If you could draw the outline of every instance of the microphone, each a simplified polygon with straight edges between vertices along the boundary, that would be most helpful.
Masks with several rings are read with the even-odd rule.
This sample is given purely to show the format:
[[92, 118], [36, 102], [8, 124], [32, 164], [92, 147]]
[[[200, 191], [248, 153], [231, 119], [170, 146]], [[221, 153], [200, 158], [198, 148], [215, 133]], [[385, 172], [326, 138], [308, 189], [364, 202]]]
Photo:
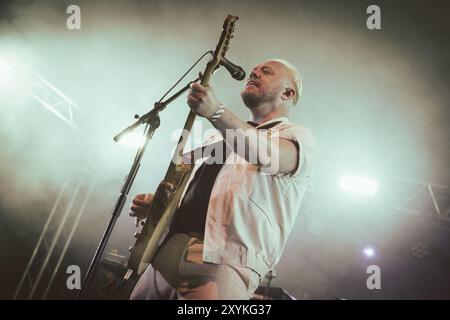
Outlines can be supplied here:
[[246, 76], [246, 74], [244, 70], [239, 66], [234, 64], [222, 56], [221, 59], [220, 64], [228, 70], [232, 77], [233, 78], [239, 81], [243, 80]]

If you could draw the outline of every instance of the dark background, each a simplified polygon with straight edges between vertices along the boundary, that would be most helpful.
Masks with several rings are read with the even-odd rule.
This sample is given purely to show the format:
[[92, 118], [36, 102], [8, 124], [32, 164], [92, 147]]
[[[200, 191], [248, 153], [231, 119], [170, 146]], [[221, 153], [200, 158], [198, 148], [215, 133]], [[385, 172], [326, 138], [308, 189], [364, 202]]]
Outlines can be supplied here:
[[[306, 196], [272, 285], [283, 288], [299, 299], [450, 299], [448, 200], [448, 186], [450, 178], [449, 130], [449, 5], [447, 1], [321, 1], [129, 1], [2, 1], [0, 5], [0, 58], [13, 56], [48, 80], [80, 106], [75, 115], [78, 130], [73, 130], [33, 100], [7, 86], [13, 80], [14, 72], [2, 84], [0, 124], [2, 128], [0, 161], [0, 231], [1, 299], [11, 299], [67, 175], [71, 172], [46, 242], [49, 246], [64, 211], [74, 195], [73, 209], [56, 243], [55, 252], [61, 252], [85, 196], [89, 195], [85, 210], [47, 298], [72, 299], [76, 294], [65, 287], [67, 265], [79, 265], [84, 274], [103, 230], [135, 151], [112, 143], [112, 136], [132, 122], [134, 113], [143, 114], [196, 58], [216, 44], [223, 18], [229, 13], [240, 16], [240, 21], [228, 56], [247, 69], [269, 57], [283, 57], [298, 67], [304, 79], [304, 93], [293, 120], [312, 129], [320, 145], [320, 157], [313, 188]], [[131, 193], [153, 191], [166, 169], [174, 142], [170, 140], [174, 130], [181, 127], [187, 115], [186, 105], [182, 98], [162, 115], [162, 125], [151, 143]], [[347, 196], [335, 187], [341, 173], [368, 175], [379, 179], [379, 192], [372, 198]], [[242, 85], [230, 79], [226, 72], [219, 71], [212, 84], [223, 102], [244, 119], [249, 117], [238, 95]], [[132, 245], [134, 228], [125, 209], [108, 246], [126, 257], [128, 246]], [[398, 209], [405, 199], [427, 184], [433, 185], [443, 218], [436, 215], [426, 189], [406, 205], [410, 212]], [[68, 4], [78, 4], [81, 8], [82, 30], [68, 30], [65, 26]], [[368, 290], [366, 268], [372, 264], [380, 265], [382, 275], [382, 290]], [[366, 8], [375, 3], [381, 8], [381, 30], [368, 30]], [[34, 298], [38, 300], [51, 274], [47, 269]], [[426, 248], [423, 257], [414, 256], [412, 248], [419, 243]], [[373, 258], [365, 257], [361, 252], [368, 245], [377, 252]], [[21, 298], [26, 298], [29, 288], [26, 281]], [[57, 265], [57, 257], [51, 257], [50, 267]], [[37, 254], [38, 260], [44, 257], [45, 249]], [[31, 274], [36, 275], [39, 266], [33, 266]], [[210, 127], [204, 120], [202, 131]], [[91, 181], [95, 187], [88, 193]]]

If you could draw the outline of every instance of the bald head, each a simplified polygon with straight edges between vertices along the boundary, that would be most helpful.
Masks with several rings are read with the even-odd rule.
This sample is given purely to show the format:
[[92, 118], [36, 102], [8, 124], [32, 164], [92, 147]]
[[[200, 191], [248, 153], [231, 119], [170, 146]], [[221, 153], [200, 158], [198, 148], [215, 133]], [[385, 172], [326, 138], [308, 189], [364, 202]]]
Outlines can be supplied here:
[[296, 67], [284, 59], [274, 58], [275, 59], [270, 59], [265, 62], [275, 62], [282, 65], [285, 70], [287, 73], [290, 81], [291, 81], [293, 85], [293, 89], [295, 90], [295, 95], [293, 100], [293, 104], [296, 105], [302, 93], [302, 80], [300, 76], [300, 74]]

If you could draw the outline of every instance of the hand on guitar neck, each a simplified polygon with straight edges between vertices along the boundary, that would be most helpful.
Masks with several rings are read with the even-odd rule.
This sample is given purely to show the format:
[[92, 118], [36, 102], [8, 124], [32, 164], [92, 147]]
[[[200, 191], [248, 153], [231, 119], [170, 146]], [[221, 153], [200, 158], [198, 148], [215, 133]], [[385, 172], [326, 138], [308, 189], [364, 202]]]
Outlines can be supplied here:
[[207, 118], [211, 118], [220, 108], [221, 104], [218, 100], [215, 93], [211, 87], [205, 87], [200, 84], [196, 83], [192, 83], [190, 92], [187, 99], [187, 103], [194, 113], [195, 113], [199, 116]]

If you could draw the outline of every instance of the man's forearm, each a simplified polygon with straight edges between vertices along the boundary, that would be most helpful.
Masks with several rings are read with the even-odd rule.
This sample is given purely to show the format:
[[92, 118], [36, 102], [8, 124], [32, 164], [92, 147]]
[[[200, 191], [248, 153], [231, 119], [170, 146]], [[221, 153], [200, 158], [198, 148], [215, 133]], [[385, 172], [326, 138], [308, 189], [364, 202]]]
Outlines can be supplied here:
[[[208, 118], [214, 118], [213, 125], [221, 132], [227, 143], [234, 152], [236, 154], [250, 163], [256, 164], [269, 173], [273, 174], [280, 173], [292, 173], [298, 166], [299, 153], [298, 146], [292, 141], [287, 139], [270, 137], [268, 133], [254, 128], [241, 120], [226, 108], [220, 117], [221, 109], [220, 104], [212, 89], [208, 87], [204, 87], [197, 83], [191, 83], [191, 91], [187, 99], [188, 104], [197, 115]], [[272, 116], [281, 116], [278, 112]], [[230, 140], [229, 134], [232, 136]]]
[[260, 166], [269, 166], [271, 162], [271, 158], [273, 142], [268, 136], [268, 135], [256, 129], [252, 126], [238, 118], [234, 113], [225, 108], [223, 115], [218, 119], [212, 123], [215, 128], [219, 130], [230, 148], [237, 154], [248, 162], [252, 162], [256, 161], [256, 164]]

